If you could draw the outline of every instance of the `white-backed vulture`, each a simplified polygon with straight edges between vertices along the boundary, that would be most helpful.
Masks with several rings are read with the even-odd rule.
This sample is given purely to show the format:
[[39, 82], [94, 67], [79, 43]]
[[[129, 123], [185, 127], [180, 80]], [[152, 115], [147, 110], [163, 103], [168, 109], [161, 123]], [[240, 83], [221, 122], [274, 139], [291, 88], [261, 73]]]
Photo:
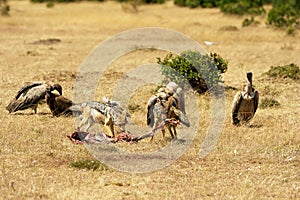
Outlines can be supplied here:
[[250, 121], [254, 116], [256, 112], [258, 106], [259, 98], [259, 94], [257, 90], [256, 92], [252, 86], [252, 72], [249, 72], [245, 75], [247, 75], [247, 84], [245, 87], [244, 91], [241, 91], [237, 92], [235, 96], [233, 101], [232, 114], [232, 121], [234, 125], [238, 125], [242, 123], [246, 123]]
[[[73, 102], [70, 100], [62, 96], [62, 88], [59, 84], [55, 84], [55, 85], [47, 87], [46, 92], [45, 99], [46, 97], [46, 102], [53, 116], [67, 115], [72, 113], [66, 112], [66, 110], [73, 105]], [[59, 91], [59, 95], [51, 92], [55, 90]]]
[[[161, 123], [165, 123], [167, 119], [172, 119], [177, 120], [188, 127], [191, 126], [185, 112], [184, 95], [183, 91], [175, 82], [170, 82], [167, 86], [159, 89], [157, 93], [149, 98], [147, 108], [147, 125], [151, 126], [154, 129], [158, 127]], [[169, 131], [172, 139], [177, 138], [176, 125], [166, 125]], [[163, 139], [166, 131], [162, 129], [163, 135]], [[151, 139], [153, 139], [153, 135]]]
[[11, 101], [7, 106], [6, 108], [9, 112], [10, 113], [31, 108], [34, 110], [34, 113], [38, 113], [37, 112], [38, 103], [42, 100], [45, 99], [47, 88], [51, 87], [51, 89], [56, 90], [60, 93], [61, 93], [61, 91], [58, 86], [60, 85], [56, 84], [52, 86], [44, 82], [32, 82], [34, 83], [29, 83], [24, 86], [20, 89], [15, 97]]
[[120, 106], [118, 102], [109, 100], [104, 97], [102, 102], [93, 101], [72, 105], [68, 110], [72, 112], [74, 116], [80, 115], [81, 121], [79, 125], [79, 129], [86, 124], [85, 131], [87, 131], [94, 123], [98, 123], [109, 127], [110, 134], [115, 138], [115, 128], [122, 132], [126, 132], [125, 126], [128, 122], [130, 115]]

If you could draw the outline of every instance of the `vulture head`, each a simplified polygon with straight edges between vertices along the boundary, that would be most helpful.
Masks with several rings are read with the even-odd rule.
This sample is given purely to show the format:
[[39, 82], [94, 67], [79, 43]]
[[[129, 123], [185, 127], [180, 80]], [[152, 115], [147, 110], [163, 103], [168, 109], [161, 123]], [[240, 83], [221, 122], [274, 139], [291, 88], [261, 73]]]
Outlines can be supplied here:
[[61, 96], [62, 94], [62, 89], [61, 85], [57, 84], [55, 84], [51, 86], [50, 91], [54, 91], [55, 89]]

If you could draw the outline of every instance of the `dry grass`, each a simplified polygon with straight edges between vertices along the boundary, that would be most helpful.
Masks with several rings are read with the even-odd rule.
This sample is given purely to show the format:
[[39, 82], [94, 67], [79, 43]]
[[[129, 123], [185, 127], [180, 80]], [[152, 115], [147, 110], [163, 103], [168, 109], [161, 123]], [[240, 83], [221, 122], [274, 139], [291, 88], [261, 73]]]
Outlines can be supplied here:
[[[0, 199], [199, 199], [206, 198], [229, 199], [261, 199], [265, 198], [286, 199], [299, 199], [300, 187], [300, 148], [299, 125], [300, 101], [299, 96], [300, 86], [299, 81], [287, 80], [283, 81], [269, 80], [260, 75], [272, 66], [293, 63], [300, 65], [300, 36], [288, 37], [283, 31], [275, 30], [264, 25], [264, 17], [257, 18], [262, 22], [257, 26], [241, 28], [243, 19], [236, 17], [223, 15], [216, 9], [191, 9], [174, 7], [171, 2], [161, 5], [138, 6], [138, 13], [124, 12], [120, 4], [113, 2], [98, 3], [90, 2], [67, 4], [57, 4], [49, 10], [45, 4], [31, 4], [27, 1], [10, 1], [11, 10], [10, 17], [0, 17], [0, 63], [1, 67], [0, 76], [0, 130]], [[200, 147], [210, 123], [210, 99], [208, 95], [198, 97], [200, 105], [199, 111], [201, 118], [196, 138], [182, 157], [166, 168], [149, 173], [136, 174], [126, 173], [109, 168], [93, 170], [73, 168], [71, 163], [92, 158], [85, 147], [73, 144], [65, 137], [74, 130], [74, 121], [70, 118], [53, 118], [45, 105], [40, 106], [37, 115], [32, 115], [30, 110], [14, 114], [8, 114], [5, 109], [6, 104], [14, 95], [23, 82], [44, 79], [54, 82], [60, 82], [64, 89], [64, 95], [71, 99], [74, 77], [84, 59], [97, 44], [113, 35], [125, 30], [147, 26], [155, 26], [175, 29], [187, 35], [202, 44], [206, 40], [218, 42], [216, 46], [204, 46], [207, 52], [216, 52], [229, 60], [229, 70], [224, 76], [226, 85], [240, 88], [245, 79], [245, 72], [251, 70], [254, 74], [254, 84], [261, 93], [261, 97], [269, 97], [273, 89], [281, 106], [275, 109], [268, 108], [263, 110], [259, 109], [253, 122], [254, 128], [231, 126], [230, 107], [235, 91], [230, 90], [226, 91], [226, 120], [216, 148], [204, 160], [198, 157]], [[135, 51], [112, 62], [100, 84], [104, 88], [97, 90], [97, 98], [104, 95], [111, 96], [110, 86], [116, 83], [117, 79], [134, 67], [142, 64], [156, 61], [156, 57], [162, 57], [167, 52], [155, 51]], [[133, 111], [133, 120], [141, 124], [145, 123], [145, 103], [154, 87], [148, 86], [131, 97], [131, 104], [139, 109]], [[147, 151], [165, 144], [161, 143], [159, 134], [151, 145], [146, 141], [136, 144], [119, 144], [120, 147], [135, 151]], [[58, 38], [61, 42], [51, 45], [31, 43], [48, 38]], [[235, 26], [239, 29], [235, 31], [220, 30], [226, 26]]]

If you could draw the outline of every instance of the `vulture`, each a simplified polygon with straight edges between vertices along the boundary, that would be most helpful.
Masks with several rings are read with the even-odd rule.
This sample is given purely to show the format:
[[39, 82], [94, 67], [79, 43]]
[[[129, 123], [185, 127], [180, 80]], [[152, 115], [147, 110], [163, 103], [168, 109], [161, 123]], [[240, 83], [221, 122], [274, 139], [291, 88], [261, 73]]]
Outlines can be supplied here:
[[[46, 97], [46, 102], [52, 114], [52, 115], [57, 117], [63, 115], [70, 115], [71, 113], [72, 112], [67, 112], [67, 109], [73, 105], [73, 102], [70, 100], [62, 96], [62, 88], [59, 84], [55, 84], [55, 85], [47, 87], [46, 92], [45, 99]], [[56, 90], [60, 93], [59, 94], [53, 93], [51, 92], [55, 90]]]
[[[162, 123], [165, 123], [168, 119], [172, 119], [176, 120], [189, 127], [190, 125], [188, 118], [187, 118], [185, 110], [184, 95], [182, 88], [175, 83], [171, 82], [165, 86], [159, 89], [157, 93], [149, 98], [147, 108], [147, 124], [155, 129]], [[172, 139], [177, 138], [176, 124], [168, 124], [167, 127], [172, 138]], [[163, 137], [164, 138], [166, 130], [162, 129]], [[151, 139], [153, 139], [153, 135]]]
[[259, 94], [257, 90], [256, 92], [252, 86], [252, 72], [247, 72], [246, 77], [247, 75], [247, 84], [244, 89], [244, 91], [241, 91], [237, 92], [234, 98], [232, 109], [232, 120], [234, 125], [239, 125], [242, 123], [246, 123], [250, 121], [254, 116], [258, 106], [259, 98]]
[[57, 90], [60, 94], [61, 92], [61, 87], [59, 84], [55, 84], [52, 86], [44, 82], [35, 82], [31, 83], [28, 83], [19, 90], [17, 94], [11, 101], [7, 106], [6, 108], [9, 112], [10, 113], [31, 108], [34, 110], [34, 113], [38, 113], [37, 112], [38, 103], [42, 100], [46, 98], [45, 97], [48, 87], [52, 90]]
[[125, 130], [125, 126], [128, 122], [130, 115], [122, 108], [118, 102], [109, 100], [104, 97], [102, 102], [93, 101], [76, 104], [67, 109], [68, 111], [74, 113], [72, 114], [76, 116], [80, 115], [81, 121], [78, 128], [80, 128], [84, 125], [86, 125], [85, 130], [86, 132], [94, 123], [98, 123], [108, 127], [112, 137], [115, 137], [115, 127], [122, 132], [128, 132]]

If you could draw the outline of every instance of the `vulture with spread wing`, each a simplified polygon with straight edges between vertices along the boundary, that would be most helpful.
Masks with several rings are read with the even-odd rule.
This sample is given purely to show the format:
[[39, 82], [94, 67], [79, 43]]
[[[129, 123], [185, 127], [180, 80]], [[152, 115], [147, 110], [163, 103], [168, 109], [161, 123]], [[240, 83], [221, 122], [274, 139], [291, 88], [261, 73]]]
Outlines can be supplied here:
[[[161, 123], [165, 123], [169, 119], [174, 119], [185, 125], [189, 128], [190, 124], [186, 115], [185, 108], [184, 94], [182, 88], [175, 83], [171, 82], [165, 87], [160, 88], [156, 94], [150, 97], [148, 101], [147, 112], [147, 125], [151, 126], [154, 129], [158, 127]], [[173, 139], [177, 137], [176, 124], [169, 124], [167, 127], [169, 131], [172, 138]], [[163, 135], [163, 139], [166, 131], [162, 129]], [[151, 140], [154, 138], [152, 136]]]
[[234, 125], [238, 125], [242, 123], [249, 122], [254, 116], [256, 112], [258, 106], [259, 98], [259, 94], [257, 90], [256, 92], [252, 86], [252, 72], [249, 72], [245, 75], [247, 75], [247, 79], [248, 83], [245, 87], [244, 91], [237, 92], [234, 98], [232, 110], [232, 120]]
[[32, 82], [34, 83], [29, 83], [27, 84], [19, 90], [17, 94], [11, 101], [7, 106], [6, 108], [9, 112], [10, 113], [31, 108], [33, 109], [36, 114], [37, 110], [38, 104], [41, 100], [45, 99], [46, 91], [47, 93], [47, 88], [51, 87], [51, 90], [57, 90], [60, 94], [61, 92], [61, 87], [58, 83], [52, 86], [44, 82]]

